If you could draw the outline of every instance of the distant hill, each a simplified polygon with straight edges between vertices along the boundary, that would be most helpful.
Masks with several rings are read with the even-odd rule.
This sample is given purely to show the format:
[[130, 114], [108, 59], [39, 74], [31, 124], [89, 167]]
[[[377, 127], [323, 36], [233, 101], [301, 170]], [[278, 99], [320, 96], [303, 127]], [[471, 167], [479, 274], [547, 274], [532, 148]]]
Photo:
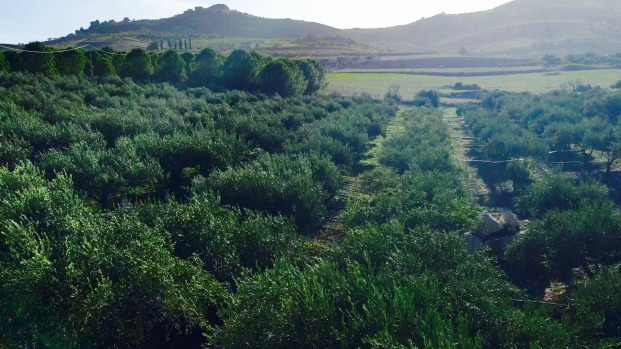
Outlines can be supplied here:
[[54, 40], [49, 43], [59, 45], [80, 42], [93, 42], [122, 49], [131, 47], [137, 41], [144, 43], [154, 40], [162, 40], [183, 38], [204, 39], [230, 38], [247, 39], [297, 39], [309, 36], [326, 37], [335, 37], [345, 34], [342, 30], [316, 23], [289, 19], [271, 19], [259, 17], [232, 10], [228, 6], [220, 4], [208, 8], [198, 7], [188, 10], [183, 13], [170, 18], [155, 20], [120, 21], [92, 22], [89, 28], [80, 30], [63, 38]]
[[311, 34], [318, 36], [334, 36], [343, 34], [339, 29], [316, 23], [287, 19], [270, 19], [258, 17], [232, 10], [224, 5], [215, 5], [209, 8], [202, 8], [198, 7], [194, 10], [189, 10], [182, 14], [174, 17], [157, 21], [149, 27], [153, 30], [159, 32], [190, 34], [212, 34], [226, 36], [253, 38], [299, 38]]
[[367, 42], [411, 45], [417, 48], [445, 52], [472, 51], [482, 53], [534, 53], [551, 52], [562, 53], [591, 51], [601, 53], [621, 52], [621, 0], [516, 0], [492, 10], [468, 14], [452, 15], [441, 14], [406, 25], [382, 29], [355, 29], [346, 31], [348, 36], [356, 40]]
[[[222, 44], [224, 49], [240, 45], [252, 46], [254, 42], [258, 46], [266, 40], [283, 39], [293, 43], [297, 39], [308, 37], [324, 38], [329, 37], [350, 38], [358, 42], [395, 50], [457, 54], [467, 55], [496, 54], [530, 55], [548, 53], [560, 54], [589, 52], [602, 53], [621, 53], [621, 0], [516, 0], [492, 10], [467, 14], [451, 15], [441, 14], [406, 25], [380, 29], [356, 29], [342, 30], [317, 23], [287, 19], [271, 19], [259, 17], [229, 9], [226, 5], [216, 5], [209, 8], [198, 7], [173, 17], [164, 19], [114, 22], [92, 22], [91, 27], [49, 43], [58, 45], [94, 42], [124, 48], [146, 43], [150, 40], [158, 40], [190, 37], [213, 41], [203, 41], [210, 46], [217, 38], [226, 39], [228, 46]], [[274, 47], [282, 44], [271, 42]]]

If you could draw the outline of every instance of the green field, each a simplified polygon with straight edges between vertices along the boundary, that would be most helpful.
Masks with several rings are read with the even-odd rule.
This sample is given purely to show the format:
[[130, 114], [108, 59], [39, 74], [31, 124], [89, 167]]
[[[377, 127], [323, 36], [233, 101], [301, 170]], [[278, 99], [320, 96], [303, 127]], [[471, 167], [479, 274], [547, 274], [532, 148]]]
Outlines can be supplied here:
[[589, 84], [606, 88], [615, 82], [621, 79], [621, 70], [604, 69], [600, 70], [592, 70], [568, 72], [540, 73], [468, 77], [453, 77], [388, 73], [334, 73], [328, 74], [329, 85], [328, 90], [332, 92], [337, 92], [347, 95], [357, 94], [365, 92], [375, 96], [382, 96], [387, 90], [390, 85], [399, 85], [401, 94], [406, 100], [422, 89], [429, 89], [444, 90], [458, 82], [466, 84], [477, 84], [486, 89], [497, 89], [506, 91], [517, 92], [527, 91], [537, 93], [543, 93], [558, 89], [566, 88], [568, 83], [579, 81], [583, 84]]

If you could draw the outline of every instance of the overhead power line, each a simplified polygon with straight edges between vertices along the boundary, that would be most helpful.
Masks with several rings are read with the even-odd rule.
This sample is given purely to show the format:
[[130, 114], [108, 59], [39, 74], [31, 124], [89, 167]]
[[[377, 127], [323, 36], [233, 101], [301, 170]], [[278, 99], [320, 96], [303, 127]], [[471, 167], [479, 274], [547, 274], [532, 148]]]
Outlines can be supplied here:
[[522, 159], [517, 159], [501, 160], [497, 161], [489, 160], [478, 160], [464, 159], [460, 159], [460, 161], [470, 163], [484, 163], [499, 164], [512, 162], [516, 162], [529, 161], [529, 160], [521, 158]]
[[[521, 159], [498, 160], [500, 161], [486, 160], [460, 159], [456, 160], [467, 163], [479, 163], [500, 164], [514, 162], [531, 162], [556, 165], [577, 164], [581, 164], [585, 162], [581, 161], [577, 161], [557, 162], [544, 161], [540, 160], [519, 158]], [[599, 165], [608, 164], [605, 162], [593, 162], [589, 161], [588, 164], [595, 164]]]
[[92, 46], [89, 44], [85, 44], [87, 45], [80, 46], [80, 47], [62, 50], [48, 51], [39, 51], [25, 50], [6, 46], [0, 45], [0, 48], [21, 52], [31, 53], [46, 54], [53, 54], [67, 52], [73, 51], [87, 47]]
[[93, 49], [104, 53], [110, 55], [115, 55], [124, 56], [125, 54], [123, 53], [111, 52], [104, 50], [98, 48], [90, 44], [88, 44], [89, 47]]
[[109, 55], [119, 55], [121, 56], [126, 54], [122, 53], [119, 53], [106, 51], [96, 47], [91, 44], [86, 44], [79, 47], [69, 49], [49, 51], [40, 51], [26, 50], [0, 45], [0, 48], [21, 52], [31, 53], [46, 54], [53, 54], [66, 52], [75, 51], [81, 49], [88, 48], [92, 50], [96, 50]]

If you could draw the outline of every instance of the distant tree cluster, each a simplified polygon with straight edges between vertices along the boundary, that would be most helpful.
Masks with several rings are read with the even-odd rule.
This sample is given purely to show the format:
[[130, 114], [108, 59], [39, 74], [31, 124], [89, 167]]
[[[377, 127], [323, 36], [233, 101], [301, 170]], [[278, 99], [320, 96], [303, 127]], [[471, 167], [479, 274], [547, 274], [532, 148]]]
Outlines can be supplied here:
[[[0, 58], [0, 70], [22, 71], [47, 75], [91, 75], [99, 77], [114, 76], [127, 77], [139, 82], [167, 82], [175, 84], [182, 83], [195, 87], [207, 87], [215, 91], [230, 90], [238, 90], [264, 93], [270, 95], [277, 94], [284, 97], [290, 96], [309, 95], [321, 90], [327, 83], [325, 79], [325, 68], [315, 60], [301, 59], [273, 58], [261, 55], [255, 52], [238, 49], [225, 56], [209, 48], [203, 50], [196, 54], [189, 52], [179, 53], [174, 48], [161, 53], [140, 49], [133, 49], [129, 53], [117, 52], [109, 48], [88, 52], [81, 49], [59, 53], [37, 42], [25, 46], [25, 51], [50, 52], [48, 53], [37, 53], [6, 51]], [[183, 41], [180, 39], [174, 42], [168, 41], [168, 47], [191, 48], [191, 39]], [[154, 41], [147, 48], [152, 51], [162, 49], [164, 45], [163, 41], [158, 42]]]
[[595, 64], [608, 65], [621, 66], [621, 53], [614, 54], [608, 55], [600, 55], [593, 53], [585, 53], [581, 54], [570, 54], [565, 56], [564, 58], [551, 54], [544, 55], [542, 59], [546, 65], [551, 66], [559, 65], [563, 63], [573, 64], [590, 65], [597, 65]]
[[436, 90], [422, 90], [417, 93], [412, 101], [408, 101], [407, 104], [422, 107], [429, 107], [438, 108], [440, 105], [440, 97]]
[[459, 91], [479, 91], [483, 89], [477, 84], [463, 84], [462, 82], [458, 82], [454, 84], [453, 89]]
[[164, 51], [166, 50], [165, 46], [165, 42], [168, 50], [184, 51], [188, 51], [193, 49], [192, 45], [191, 36], [186, 39], [181, 39], [181, 38], [174, 40], [167, 39], [166, 42], [162, 39], [158, 40], [153, 40], [147, 44], [147, 51]]
[[308, 35], [302, 38], [293, 41], [298, 44], [305, 45], [311, 47], [336, 47], [343, 46], [350, 47], [357, 44], [353, 39], [348, 38], [340, 36], [324, 37], [318, 37], [309, 33]]

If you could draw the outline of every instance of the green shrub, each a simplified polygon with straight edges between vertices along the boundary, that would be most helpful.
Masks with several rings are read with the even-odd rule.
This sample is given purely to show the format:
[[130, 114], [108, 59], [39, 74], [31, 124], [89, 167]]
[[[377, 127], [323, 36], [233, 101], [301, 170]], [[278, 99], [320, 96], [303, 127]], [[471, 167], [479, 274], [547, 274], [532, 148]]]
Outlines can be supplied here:
[[428, 99], [430, 104], [434, 108], [439, 108], [440, 98], [438, 94], [437, 91], [433, 90], [420, 90], [416, 95], [417, 98], [426, 99]]
[[264, 347], [344, 347], [348, 348], [369, 347], [450, 347], [477, 348], [547, 346], [567, 346], [574, 339], [564, 327], [546, 319], [536, 311], [525, 311], [512, 307], [506, 296], [517, 293], [485, 260], [467, 253], [460, 238], [446, 234], [420, 231], [405, 231], [397, 225], [386, 225], [352, 232], [328, 259], [303, 269], [284, 263], [277, 263], [275, 268], [240, 282], [238, 291], [224, 313], [226, 326], [217, 331], [213, 339], [221, 345], [239, 348]]
[[162, 169], [154, 158], [146, 157], [140, 157], [134, 144], [127, 138], [119, 138], [114, 149], [105, 149], [101, 144], [99, 148], [93, 144], [79, 143], [75, 144], [67, 151], [54, 150], [41, 155], [38, 160], [39, 165], [51, 176], [56, 173], [65, 172], [73, 177], [77, 191], [85, 193], [89, 198], [96, 200], [105, 208], [110, 208], [112, 203], [128, 197], [141, 197], [156, 193], [162, 181]]
[[621, 229], [621, 217], [610, 202], [583, 202], [579, 207], [562, 211], [553, 211], [546, 214], [538, 221], [533, 223], [527, 234], [520, 239], [513, 245], [508, 253], [508, 259], [520, 264], [527, 263], [534, 276], [540, 273], [552, 280], [559, 279], [566, 282], [573, 281], [572, 269], [579, 268], [592, 277], [594, 273], [593, 266], [598, 269], [602, 266], [610, 265], [621, 261], [621, 237], [619, 233]]
[[206, 182], [206, 186], [217, 192], [220, 196], [223, 204], [254, 210], [259, 210], [275, 215], [282, 215], [292, 217], [300, 229], [309, 232], [315, 227], [326, 212], [326, 206], [330, 196], [325, 185], [316, 176], [321, 173], [326, 174], [327, 168], [323, 165], [320, 173], [314, 173], [320, 168], [313, 168], [313, 163], [304, 157], [294, 159], [284, 156], [261, 155], [255, 161], [238, 168], [231, 168], [225, 171], [215, 171]]
[[184, 261], [175, 257], [163, 231], [142, 224], [136, 215], [129, 211], [99, 214], [86, 207], [74, 193], [72, 180], [63, 174], [49, 182], [29, 163], [11, 172], [0, 168], [0, 194], [3, 198], [0, 208], [0, 224], [3, 228], [0, 240], [0, 314], [4, 320], [2, 333], [19, 347], [29, 345], [72, 348], [95, 347], [133, 347], [166, 342], [168, 332], [160, 330], [165, 327], [174, 333], [183, 333], [192, 329], [207, 329], [211, 326], [206, 319], [214, 318], [216, 306], [224, 300], [226, 292], [211, 276], [203, 272], [199, 261], [195, 258]]
[[522, 214], [539, 217], [551, 210], [561, 210], [576, 209], [584, 202], [596, 204], [608, 201], [608, 189], [604, 186], [591, 181], [583, 183], [579, 183], [560, 174], [553, 174], [543, 178], [543, 180], [537, 181], [530, 185], [517, 199], [517, 205]]
[[618, 264], [604, 269], [599, 272], [595, 278], [587, 281], [572, 294], [573, 299], [571, 303], [571, 308], [568, 317], [572, 324], [579, 326], [584, 337], [590, 337], [597, 333], [597, 337], [604, 339], [600, 345], [616, 345], [621, 335], [621, 290], [619, 286], [621, 283], [621, 272]]

